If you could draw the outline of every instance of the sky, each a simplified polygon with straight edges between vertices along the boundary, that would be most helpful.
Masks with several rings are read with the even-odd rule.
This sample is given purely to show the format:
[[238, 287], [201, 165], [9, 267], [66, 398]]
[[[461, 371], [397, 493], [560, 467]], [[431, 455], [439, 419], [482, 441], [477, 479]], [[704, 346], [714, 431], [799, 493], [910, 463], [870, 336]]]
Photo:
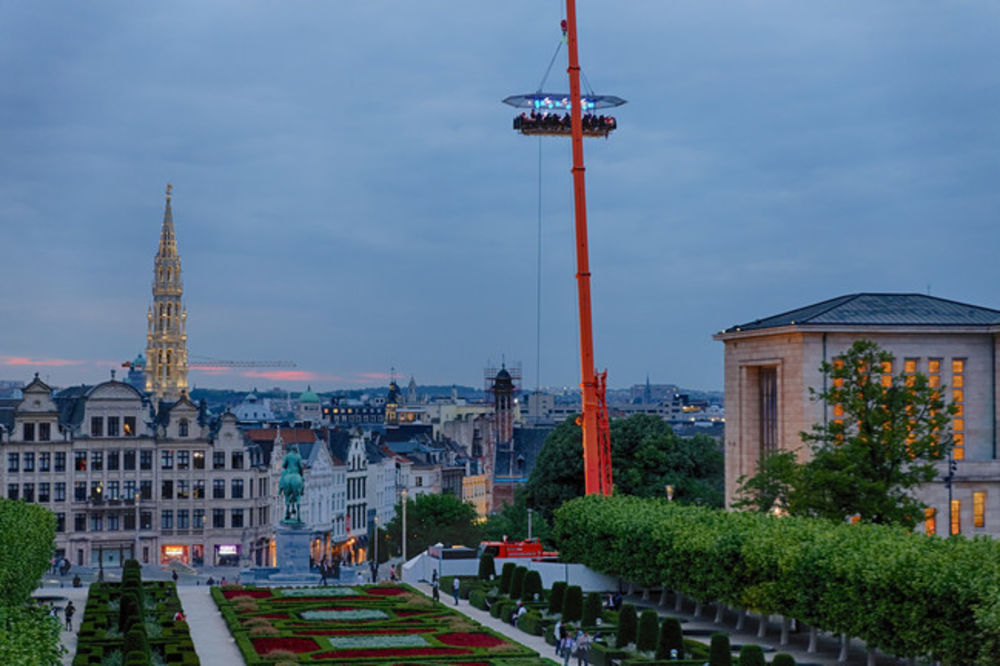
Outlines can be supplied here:
[[[5, 0], [0, 12], [0, 379], [28, 381], [35, 372], [52, 385], [103, 382], [111, 369], [143, 352], [155, 254], [168, 181], [183, 269], [190, 355], [204, 358], [295, 361], [296, 367], [190, 372], [196, 387], [316, 389], [385, 385], [390, 374], [422, 384], [483, 385], [483, 367], [521, 364], [524, 388], [579, 384], [579, 358], [570, 141], [515, 134], [504, 96], [536, 91], [559, 41], [563, 4], [554, 0], [371, 2], [180, 1], [160, 3]], [[614, 388], [650, 381], [701, 389], [722, 389], [723, 345], [711, 335], [733, 325], [855, 291], [918, 292], [1000, 309], [997, 291], [1000, 121], [1000, 4], [972, 2], [908, 3], [695, 0], [578, 1], [581, 66], [594, 92], [625, 98], [613, 137], [584, 142], [596, 361]], [[565, 47], [543, 88], [567, 93]], [[537, 295], [540, 235], [541, 319]]]

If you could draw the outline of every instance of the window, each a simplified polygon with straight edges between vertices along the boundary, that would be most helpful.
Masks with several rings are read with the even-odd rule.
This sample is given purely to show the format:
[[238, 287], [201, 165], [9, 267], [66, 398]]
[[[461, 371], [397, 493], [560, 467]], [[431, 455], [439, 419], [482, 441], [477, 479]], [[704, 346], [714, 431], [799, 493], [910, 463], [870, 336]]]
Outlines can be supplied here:
[[96, 416], [91, 418], [91, 431], [90, 433], [92, 437], [98, 437], [102, 436], [103, 432], [103, 417]]
[[120, 499], [120, 485], [118, 480], [110, 480], [108, 483], [107, 491], [106, 495], [108, 500], [116, 500], [116, 501]]
[[185, 450], [177, 451], [177, 470], [185, 470], [189, 469], [190, 465], [190, 451]]
[[965, 434], [964, 401], [964, 375], [965, 359], [952, 359], [952, 400], [957, 410], [952, 418], [953, 448], [952, 456], [956, 460], [963, 460], [965, 456], [964, 440]]
[[10, 500], [17, 500], [19, 497], [19, 485], [15, 483], [8, 483], [7, 490], [7, 498]]
[[233, 479], [231, 485], [231, 498], [236, 499], [243, 499], [244, 483], [242, 479]]
[[243, 528], [243, 509], [231, 509], [231, 528]]
[[189, 487], [190, 483], [188, 479], [179, 479], [176, 483], [176, 499], [189, 499], [190, 495]]
[[961, 533], [960, 515], [961, 511], [961, 500], [956, 499], [951, 501], [950, 510], [950, 533], [953, 535], [957, 535]]
[[152, 450], [141, 450], [139, 456], [140, 454], [140, 471], [147, 471], [152, 469]]
[[171, 450], [163, 450], [161, 453], [161, 469], [173, 469], [174, 463], [174, 452]]
[[140, 511], [140, 530], [152, 530], [152, 511]]
[[212, 514], [212, 528], [225, 528], [225, 509], [213, 509]]
[[136, 530], [136, 517], [134, 511], [128, 511], [123, 514], [124, 521], [123, 522], [123, 530]]
[[61, 513], [56, 513], [57, 523], [56, 531], [61, 533], [65, 532], [66, 522], [66, 517], [65, 513], [59, 512]]
[[26, 442], [30, 442], [35, 440], [35, 423], [24, 423], [22, 427], [23, 436], [22, 439]]
[[66, 501], [66, 482], [56, 482], [54, 485], [53, 501], [58, 502], [62, 502]]
[[54, 472], [65, 472], [66, 468], [66, 452], [56, 452], [54, 458]]
[[86, 501], [87, 497], [87, 487], [86, 482], [82, 481], [75, 481], [74, 484], [74, 501], [78, 502], [82, 502]]
[[135, 449], [128, 449], [124, 451], [123, 460], [123, 469], [126, 471], [134, 471], [136, 464], [136, 453]]
[[38, 428], [39, 441], [51, 441], [51, 423], [39, 423]]
[[188, 529], [190, 525], [189, 520], [189, 512], [187, 509], [177, 510], [177, 525], [178, 529]]
[[86, 514], [78, 513], [74, 515], [74, 530], [78, 532], [86, 532]]
[[205, 480], [194, 480], [192, 483], [192, 499], [205, 499]]
[[38, 483], [38, 502], [49, 502], [51, 497], [50, 492], [50, 483], [46, 482]]
[[132, 416], [126, 416], [123, 420], [123, 432], [126, 437], [131, 437], [136, 435], [136, 417]]
[[168, 500], [173, 499], [173, 480], [163, 480], [161, 483], [161, 500]]
[[48, 452], [39, 453], [39, 472], [49, 472], [50, 470], [51, 454]]
[[107, 470], [112, 471], [116, 471], [119, 469], [120, 457], [120, 452], [117, 450], [107, 452]]
[[139, 484], [140, 500], [152, 500], [152, 480], [140, 480]]
[[161, 510], [161, 529], [167, 530], [168, 529], [173, 529], [173, 510]]
[[91, 451], [91, 471], [99, 471], [103, 470], [103, 451]]
[[27, 502], [34, 502], [34, 483], [25, 483], [23, 487], [23, 499]]
[[136, 493], [136, 484], [135, 480], [125, 480], [123, 484], [123, 489], [122, 494], [124, 499], [129, 500], [134, 500]]
[[107, 522], [106, 529], [109, 531], [118, 531], [120, 528], [120, 517], [118, 513], [110, 513], [107, 517]]
[[204, 452], [200, 451], [195, 451], [193, 454], [193, 468], [197, 470], [201, 470], [205, 468], [205, 456]]
[[115, 416], [109, 416], [107, 420], [107, 437], [119, 437], [119, 417]]
[[86, 471], [87, 467], [87, 451], [74, 451], [75, 469], [77, 472]]
[[231, 463], [231, 469], [243, 469], [243, 452], [232, 452]]
[[92, 502], [98, 503], [102, 501], [103, 497], [103, 487], [101, 481], [92, 481], [90, 491], [90, 498]]
[[34, 472], [35, 466], [34, 464], [35, 460], [33, 452], [25, 452], [23, 455], [23, 472]]
[[225, 453], [217, 451], [213, 453], [213, 469], [225, 469]]
[[178, 426], [178, 431], [179, 437], [185, 438], [189, 436], [189, 423], [187, 419], [180, 419]]
[[192, 527], [195, 529], [203, 529], [205, 525], [205, 509], [194, 509], [192, 519]]
[[225, 499], [225, 479], [214, 479], [212, 483], [213, 491], [212, 499]]
[[758, 377], [760, 401], [759, 407], [760, 423], [760, 444], [762, 457], [774, 452], [777, 448], [777, 367], [761, 367], [758, 371]]
[[891, 361], [882, 361], [882, 373], [880, 378], [881, 386], [884, 388], [890, 388], [892, 385], [892, 381], [893, 365]]
[[99, 514], [95, 513], [90, 515], [90, 531], [103, 531], [103, 516]]
[[985, 528], [985, 523], [986, 497], [986, 492], [981, 491], [973, 492], [973, 526], [976, 528]]
[[18, 453], [8, 453], [8, 472], [19, 472], [19, 459], [20, 457]]

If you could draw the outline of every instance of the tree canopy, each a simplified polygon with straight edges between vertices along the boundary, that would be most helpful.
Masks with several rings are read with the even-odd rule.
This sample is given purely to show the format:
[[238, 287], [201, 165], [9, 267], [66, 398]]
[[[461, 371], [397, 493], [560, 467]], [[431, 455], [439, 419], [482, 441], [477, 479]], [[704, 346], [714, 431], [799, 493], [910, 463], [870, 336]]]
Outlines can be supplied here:
[[[527, 491], [523, 488], [518, 488], [515, 494], [513, 503], [505, 505], [495, 513], [489, 516], [482, 526], [482, 539], [487, 540], [500, 540], [505, 536], [512, 540], [522, 540], [528, 537], [528, 518]], [[533, 511], [531, 521], [531, 536], [541, 539], [543, 543], [552, 544], [551, 527], [539, 511]]]
[[925, 505], [911, 494], [916, 487], [934, 480], [937, 474], [934, 463], [946, 457], [953, 443], [948, 424], [956, 408], [941, 399], [942, 386], [932, 386], [927, 376], [916, 372], [893, 373], [895, 357], [870, 340], [858, 340], [832, 363], [822, 362], [820, 369], [827, 379], [824, 391], [811, 390], [812, 399], [827, 403], [834, 417], [800, 434], [812, 457], [800, 465], [792, 452], [779, 452], [763, 460], [757, 476], [740, 479], [741, 500], [735, 506], [767, 511], [777, 501], [794, 515], [806, 515], [838, 520], [858, 515], [863, 522], [901, 525], [912, 528], [923, 516]]
[[[713, 438], [703, 435], [687, 438], [678, 437], [667, 422], [654, 415], [639, 414], [623, 419], [612, 420], [610, 427], [613, 484], [615, 493], [649, 497], [664, 497], [667, 484], [674, 486], [674, 498], [681, 503], [700, 503], [722, 507], [724, 462], [719, 445]], [[553, 511], [566, 501], [583, 495], [585, 490], [582, 451], [582, 431], [572, 416], [553, 430], [539, 454], [531, 475], [526, 485], [528, 506], [538, 509], [549, 522]]]
[[[423, 494], [414, 499], [407, 498], [407, 554], [420, 553], [429, 546], [439, 542], [449, 544], [460, 544], [475, 548], [480, 541], [476, 510], [472, 504], [465, 502], [451, 494]], [[400, 551], [402, 541], [401, 536], [402, 508], [399, 502], [396, 507], [395, 515], [386, 528], [395, 549]]]

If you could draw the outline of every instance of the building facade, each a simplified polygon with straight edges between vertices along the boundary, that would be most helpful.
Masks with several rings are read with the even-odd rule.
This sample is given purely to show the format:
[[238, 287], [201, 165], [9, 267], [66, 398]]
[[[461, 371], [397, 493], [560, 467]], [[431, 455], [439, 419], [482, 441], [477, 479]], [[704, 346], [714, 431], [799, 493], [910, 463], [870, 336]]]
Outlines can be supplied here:
[[810, 389], [821, 391], [827, 388], [820, 364], [833, 361], [858, 339], [870, 339], [896, 356], [892, 367], [884, 370], [892, 374], [920, 372], [941, 389], [943, 399], [959, 407], [951, 422], [957, 466], [950, 501], [945, 479], [948, 462], [939, 463], [941, 481], [923, 486], [916, 495], [930, 507], [923, 529], [941, 534], [1000, 535], [1000, 461], [998, 457], [998, 402], [1000, 311], [918, 294], [851, 294], [726, 329], [713, 337], [725, 344], [725, 394], [727, 419], [725, 435], [725, 487], [727, 507], [734, 502], [740, 477], [754, 475], [763, 456], [779, 450], [798, 450], [801, 461], [809, 456], [799, 434], [836, 417], [836, 406], [811, 398]]

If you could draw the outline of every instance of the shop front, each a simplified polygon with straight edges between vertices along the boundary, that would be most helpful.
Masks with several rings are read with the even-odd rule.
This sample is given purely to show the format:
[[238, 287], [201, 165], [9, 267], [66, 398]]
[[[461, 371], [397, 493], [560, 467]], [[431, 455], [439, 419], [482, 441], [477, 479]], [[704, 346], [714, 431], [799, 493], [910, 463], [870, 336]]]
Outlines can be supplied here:
[[214, 566], [239, 566], [242, 549], [241, 544], [218, 544], [214, 546]]
[[160, 547], [160, 565], [166, 565], [173, 561], [176, 561], [189, 566], [204, 566], [204, 548], [203, 544], [165, 544]]

